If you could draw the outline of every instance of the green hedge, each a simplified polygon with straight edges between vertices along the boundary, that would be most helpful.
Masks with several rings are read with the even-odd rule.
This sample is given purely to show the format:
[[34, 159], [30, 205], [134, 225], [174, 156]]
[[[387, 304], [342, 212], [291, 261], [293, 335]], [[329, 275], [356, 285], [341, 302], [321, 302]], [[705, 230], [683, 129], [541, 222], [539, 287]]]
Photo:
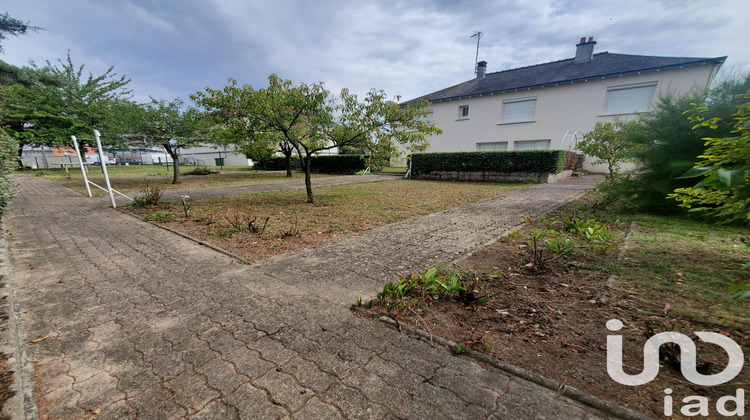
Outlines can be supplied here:
[[412, 155], [412, 175], [428, 174], [434, 171], [483, 172], [525, 172], [558, 173], [563, 170], [566, 160], [567, 152], [558, 150], [545, 150], [541, 151], [516, 151], [494, 152], [465, 152], [443, 153], [420, 153]]
[[[286, 170], [286, 158], [282, 156], [283, 157], [273, 157], [267, 160], [258, 161], [254, 163], [254, 169], [267, 170]], [[292, 170], [300, 170], [301, 168], [300, 162], [298, 157], [292, 155]]]
[[16, 167], [18, 154], [18, 143], [16, 139], [8, 135], [5, 131], [0, 129], [0, 214], [4, 211], [12, 195], [12, 185], [10, 181], [9, 176]]
[[[361, 155], [327, 155], [325, 156], [316, 156], [312, 158], [311, 166], [312, 172], [319, 173], [335, 173], [354, 174], [366, 168], [365, 162]], [[286, 170], [286, 157], [275, 157], [269, 160], [257, 162], [256, 168], [263, 170]], [[292, 156], [292, 169], [297, 170], [301, 170], [301, 166], [298, 156]]]

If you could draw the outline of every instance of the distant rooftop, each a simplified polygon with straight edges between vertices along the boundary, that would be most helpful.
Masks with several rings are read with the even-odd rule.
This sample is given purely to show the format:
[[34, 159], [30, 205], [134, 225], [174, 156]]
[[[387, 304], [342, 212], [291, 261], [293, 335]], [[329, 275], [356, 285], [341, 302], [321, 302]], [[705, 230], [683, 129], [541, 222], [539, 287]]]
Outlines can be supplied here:
[[607, 52], [592, 54], [595, 42], [590, 37], [587, 43], [583, 37], [574, 58], [525, 67], [485, 74], [486, 62], [479, 62], [477, 66], [477, 78], [405, 102], [410, 103], [425, 99], [433, 102], [437, 102], [468, 97], [555, 85], [649, 71], [700, 65], [721, 65], [727, 57], [704, 58], [694, 57], [670, 57], [618, 54]]

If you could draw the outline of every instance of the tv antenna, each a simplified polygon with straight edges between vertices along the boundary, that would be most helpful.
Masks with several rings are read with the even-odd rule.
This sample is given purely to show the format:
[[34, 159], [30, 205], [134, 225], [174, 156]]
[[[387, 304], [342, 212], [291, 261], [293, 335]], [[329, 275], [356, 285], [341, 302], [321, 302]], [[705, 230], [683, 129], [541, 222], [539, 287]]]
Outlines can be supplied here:
[[475, 71], [475, 75], [476, 73], [476, 67], [478, 60], [478, 54], [480, 41], [482, 33], [481, 31], [474, 31], [473, 35], [469, 38], [473, 38], [476, 37], [477, 39], [477, 43], [475, 59], [474, 63]]

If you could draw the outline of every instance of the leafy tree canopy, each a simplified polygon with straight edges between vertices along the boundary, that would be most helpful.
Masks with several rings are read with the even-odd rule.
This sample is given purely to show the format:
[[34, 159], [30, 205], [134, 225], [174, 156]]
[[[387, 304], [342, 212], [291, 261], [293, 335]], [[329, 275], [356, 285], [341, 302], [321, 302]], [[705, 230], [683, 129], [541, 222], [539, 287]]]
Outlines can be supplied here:
[[630, 160], [631, 156], [636, 145], [629, 138], [630, 134], [638, 129], [635, 122], [615, 121], [617, 122], [597, 122], [593, 130], [585, 134], [584, 139], [577, 145], [577, 149], [587, 155], [597, 158], [594, 164], [606, 164], [608, 169], [608, 178], [610, 182], [614, 182], [621, 163]]
[[41, 28], [33, 26], [26, 22], [13, 18], [7, 12], [0, 15], [0, 52], [3, 52], [2, 42], [10, 36], [17, 36], [25, 34], [30, 31], [39, 31]]
[[[737, 222], [750, 224], [750, 94], [741, 96], [746, 102], [737, 105], [731, 136], [706, 138], [707, 149], [695, 167], [682, 176], [686, 178], [703, 178], [700, 182], [691, 187], [677, 189], [669, 197], [678, 201], [682, 207], [689, 208], [691, 212], [698, 212], [713, 217], [721, 223]], [[718, 128], [723, 121], [717, 117], [707, 118], [705, 114], [711, 110], [707, 107], [697, 107], [691, 117], [691, 121], [696, 122], [696, 128], [703, 127]]]
[[125, 88], [131, 80], [123, 76], [118, 77], [112, 66], [103, 74], [96, 76], [90, 73], [84, 75], [84, 65], [75, 66], [68, 52], [66, 61], [58, 60], [58, 64], [54, 65], [48, 61], [43, 68], [32, 62], [30, 69], [55, 83], [35, 83], [28, 87], [17, 84], [0, 89], [0, 108], [2, 124], [18, 132], [31, 132], [34, 136], [32, 141], [36, 144], [55, 145], [68, 144], [71, 134], [84, 138], [90, 138], [94, 129], [100, 130], [104, 140], [117, 141], [120, 133], [115, 131], [117, 115], [112, 109], [119, 103], [129, 101], [131, 92]]
[[333, 97], [322, 83], [293, 85], [291, 81], [282, 79], [272, 74], [267, 88], [257, 90], [248, 85], [239, 87], [234, 79], [223, 89], [207, 89], [192, 96], [213, 124], [233, 142], [239, 145], [271, 146], [281, 141], [290, 145], [299, 156], [305, 174], [308, 202], [313, 203], [310, 162], [315, 153], [332, 148], [351, 147], [365, 150], [397, 152], [396, 142], [412, 150], [426, 147], [425, 139], [427, 135], [441, 132], [433, 124], [424, 120], [426, 102], [402, 106], [388, 99], [383, 91], [372, 89], [363, 100], [343, 88], [339, 96]]

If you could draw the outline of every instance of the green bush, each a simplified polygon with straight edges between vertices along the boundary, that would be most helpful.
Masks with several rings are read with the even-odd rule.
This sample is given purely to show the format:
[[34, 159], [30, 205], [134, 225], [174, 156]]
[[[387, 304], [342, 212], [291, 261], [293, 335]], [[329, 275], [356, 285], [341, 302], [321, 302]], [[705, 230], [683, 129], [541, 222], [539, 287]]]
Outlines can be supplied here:
[[[663, 214], [684, 212], [675, 201], [665, 198], [676, 189], [690, 187], [696, 182], [692, 179], [679, 178], [693, 166], [706, 149], [706, 137], [728, 137], [733, 129], [731, 121], [737, 105], [745, 101], [740, 95], [750, 92], [750, 76], [736, 76], [720, 82], [707, 94], [696, 94], [683, 97], [665, 96], [659, 98], [652, 111], [638, 119], [638, 124], [629, 130], [627, 139], [636, 145], [632, 155], [638, 165], [637, 175], [618, 180], [620, 181], [612, 185], [600, 184], [599, 189], [608, 205], [616, 205], [631, 211], [640, 211]], [[700, 105], [707, 107], [707, 118], [717, 117], [723, 121], [713, 128], [698, 126], [688, 118], [692, 110]]]
[[[256, 161], [254, 165], [254, 169], [265, 170], [286, 170], [286, 158], [282, 156], [277, 156], [269, 159]], [[293, 156], [291, 161], [293, 170], [301, 170], [301, 165], [298, 157]]]
[[412, 174], [416, 176], [436, 171], [448, 171], [471, 172], [483, 171], [488, 172], [519, 172], [560, 173], [564, 168], [567, 155], [567, 151], [555, 150], [546, 150], [542, 151], [476, 152], [434, 153], [420, 153], [412, 155]]
[[16, 139], [7, 134], [4, 130], [0, 130], [0, 214], [4, 211], [12, 195], [12, 187], [9, 176], [16, 167], [18, 148], [18, 143]]
[[[328, 155], [326, 156], [316, 156], [312, 158], [311, 167], [312, 172], [319, 173], [335, 173], [354, 174], [366, 168], [365, 162], [361, 155]], [[286, 157], [274, 157], [269, 160], [261, 161], [256, 164], [256, 169], [267, 170], [286, 170]], [[301, 169], [300, 159], [296, 156], [292, 157], [292, 169], [297, 170]]]

